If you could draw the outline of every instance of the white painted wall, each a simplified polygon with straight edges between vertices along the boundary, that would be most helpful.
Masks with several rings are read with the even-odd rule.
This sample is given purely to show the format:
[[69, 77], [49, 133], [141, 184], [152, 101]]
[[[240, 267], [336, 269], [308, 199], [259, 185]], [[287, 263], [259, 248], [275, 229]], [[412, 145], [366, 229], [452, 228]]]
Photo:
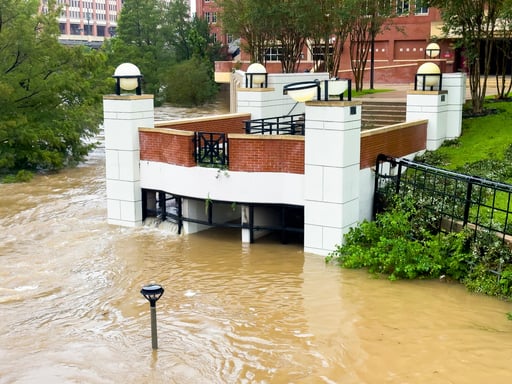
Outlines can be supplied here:
[[149, 161], [140, 161], [141, 179], [141, 188], [161, 190], [174, 194], [202, 199], [208, 199], [226, 201], [279, 204], [303, 205], [304, 175], [297, 174], [275, 173], [263, 172], [259, 173], [226, 171], [213, 168], [199, 167], [185, 167]]
[[283, 95], [283, 86], [293, 83], [328, 79], [328, 73], [303, 73], [281, 74], [268, 74], [268, 87], [264, 89], [258, 88], [245, 88], [245, 72], [241, 71], [237, 71], [237, 75], [242, 76], [244, 79], [242, 83], [244, 88], [237, 88], [237, 112], [244, 113], [251, 113], [252, 119], [256, 119], [304, 113], [305, 109], [305, 103], [297, 103], [287, 95]]

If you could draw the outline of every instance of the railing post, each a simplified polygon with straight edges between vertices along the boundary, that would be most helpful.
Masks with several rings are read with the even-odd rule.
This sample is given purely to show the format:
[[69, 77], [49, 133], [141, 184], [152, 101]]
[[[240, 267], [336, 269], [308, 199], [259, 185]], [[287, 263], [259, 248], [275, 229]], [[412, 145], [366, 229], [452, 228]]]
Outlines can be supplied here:
[[400, 186], [402, 170], [402, 162], [399, 162], [398, 165], [398, 171], [397, 173], [395, 191], [398, 196], [400, 190]]
[[471, 180], [471, 178], [468, 182], [468, 186], [467, 186], [465, 202], [464, 208], [463, 225], [465, 227], [469, 221], [469, 215], [471, 204], [471, 200], [473, 184]]

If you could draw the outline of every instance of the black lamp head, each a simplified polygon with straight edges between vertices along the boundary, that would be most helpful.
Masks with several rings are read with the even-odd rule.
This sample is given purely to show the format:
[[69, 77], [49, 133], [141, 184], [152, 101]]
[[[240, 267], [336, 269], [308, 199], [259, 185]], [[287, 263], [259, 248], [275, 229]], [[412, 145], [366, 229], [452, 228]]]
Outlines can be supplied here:
[[140, 291], [143, 296], [149, 301], [153, 307], [157, 300], [158, 301], [163, 294], [164, 293], [164, 289], [161, 285], [155, 284], [149, 284], [151, 285], [146, 285], [142, 287], [141, 291]]

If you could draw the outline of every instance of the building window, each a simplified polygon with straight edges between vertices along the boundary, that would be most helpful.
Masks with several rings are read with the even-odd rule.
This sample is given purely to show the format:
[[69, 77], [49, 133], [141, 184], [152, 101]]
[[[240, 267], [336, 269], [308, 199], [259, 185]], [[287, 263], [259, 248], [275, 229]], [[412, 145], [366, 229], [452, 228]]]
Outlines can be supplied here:
[[267, 48], [265, 52], [265, 60], [268, 61], [281, 61], [282, 55], [282, 47], [278, 46], [275, 47]]
[[[324, 61], [325, 59], [324, 53], [325, 49], [325, 45], [316, 45], [312, 47], [312, 52], [313, 60], [316, 61]], [[333, 55], [333, 47], [331, 44], [329, 47], [329, 55], [332, 59]]]
[[210, 23], [211, 21], [211, 13], [209, 12], [205, 12], [204, 14], [204, 18], [207, 23]]
[[403, 15], [408, 14], [409, 10], [409, 0], [397, 0], [396, 5], [396, 14], [399, 15]]
[[217, 12], [213, 12], [212, 15], [212, 22], [213, 24], [217, 23]]
[[217, 35], [218, 34], [215, 33], [211, 34], [211, 38], [213, 43], [216, 43], [217, 41]]
[[426, 0], [416, 0], [415, 5], [415, 14], [428, 14], [429, 7], [427, 6], [426, 5]]

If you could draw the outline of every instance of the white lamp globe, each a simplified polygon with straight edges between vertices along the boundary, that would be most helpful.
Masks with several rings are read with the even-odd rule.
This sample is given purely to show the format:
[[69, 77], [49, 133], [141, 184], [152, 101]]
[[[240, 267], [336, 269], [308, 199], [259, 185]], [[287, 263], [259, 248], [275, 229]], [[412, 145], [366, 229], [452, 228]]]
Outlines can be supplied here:
[[118, 66], [115, 70], [114, 77], [119, 78], [119, 82], [120, 88], [124, 90], [129, 91], [133, 90], [137, 88], [139, 84], [139, 80], [138, 80], [141, 76], [141, 72], [137, 66], [131, 63], [123, 63]]
[[[417, 73], [419, 75], [427, 75], [425, 76], [420, 76], [418, 83], [423, 85], [423, 77], [425, 80], [425, 86], [431, 87], [438, 86], [440, 77], [438, 76], [441, 72], [439, 66], [434, 63], [428, 62], [423, 64], [418, 68]], [[432, 75], [434, 76], [427, 76]]]
[[434, 58], [438, 56], [439, 56], [441, 49], [440, 51], [440, 46], [436, 43], [431, 43], [427, 45], [426, 50], [426, 55], [430, 57], [430, 58]]
[[265, 74], [267, 73], [266, 69], [262, 64], [258, 63], [252, 63], [247, 69], [247, 73], [248, 75], [252, 75], [252, 83], [255, 84], [259, 85], [264, 83], [265, 81]]

